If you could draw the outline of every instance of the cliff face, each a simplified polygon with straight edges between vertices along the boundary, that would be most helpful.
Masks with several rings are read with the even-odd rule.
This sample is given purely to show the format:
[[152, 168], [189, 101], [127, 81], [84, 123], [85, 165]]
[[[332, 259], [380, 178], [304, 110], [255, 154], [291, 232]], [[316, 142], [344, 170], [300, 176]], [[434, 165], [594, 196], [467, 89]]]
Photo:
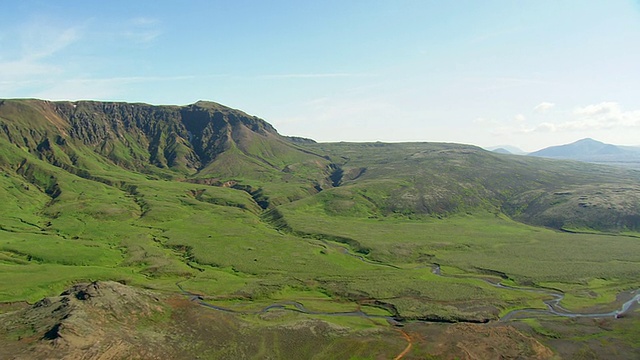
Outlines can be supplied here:
[[[36, 100], [1, 100], [0, 105], [0, 136], [17, 146], [52, 162], [65, 163], [76, 166], [78, 147], [88, 147], [118, 165], [129, 169], [140, 170], [151, 166], [172, 170], [186, 174], [193, 174], [204, 168], [225, 152], [237, 148], [242, 153], [251, 157], [257, 157], [263, 163], [274, 164], [268, 157], [276, 157], [286, 152], [298, 153], [299, 149], [284, 137], [280, 136], [272, 126], [263, 120], [240, 111], [209, 102], [201, 102], [186, 106], [155, 106], [144, 104], [84, 101], [72, 102], [52, 102]], [[263, 148], [281, 150], [271, 154], [255, 149], [256, 142], [264, 144]]]

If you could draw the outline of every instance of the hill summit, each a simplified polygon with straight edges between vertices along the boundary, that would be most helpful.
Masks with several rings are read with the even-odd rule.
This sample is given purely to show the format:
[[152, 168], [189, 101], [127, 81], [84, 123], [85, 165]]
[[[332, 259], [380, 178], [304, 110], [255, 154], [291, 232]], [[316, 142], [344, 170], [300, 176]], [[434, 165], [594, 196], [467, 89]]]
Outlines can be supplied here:
[[[54, 102], [31, 99], [16, 100], [0, 100], [0, 136], [4, 150], [0, 155], [0, 165], [16, 168], [21, 162], [25, 151], [38, 158], [74, 174], [86, 177], [93, 170], [113, 165], [129, 170], [163, 178], [206, 178], [208, 183], [217, 183], [217, 179], [252, 179], [261, 182], [281, 181], [285, 174], [288, 182], [305, 182], [294, 193], [314, 193], [316, 188], [330, 186], [329, 174], [333, 171], [327, 159], [300, 146], [314, 142], [309, 139], [282, 136], [267, 122], [257, 117], [213, 102], [201, 101], [185, 106], [159, 106], [137, 103], [82, 101], [70, 102], [64, 101]], [[27, 162], [21, 166], [22, 170], [34, 164]], [[303, 177], [290, 169], [304, 171]]]
[[92, 147], [96, 152], [121, 166], [138, 170], [150, 165], [190, 174], [204, 170], [226, 153], [240, 163], [250, 158], [267, 167], [277, 166], [277, 158], [294, 154], [300, 155], [300, 149], [277, 132], [270, 124], [259, 118], [212, 102], [200, 101], [188, 106], [155, 106], [144, 104], [87, 101], [67, 102], [53, 102], [37, 100], [1, 100], [0, 105], [0, 131], [8, 141], [31, 152], [42, 152], [59, 162], [65, 162], [64, 157], [57, 156], [54, 147], [65, 151], [72, 164], [75, 157], [72, 150], [65, 146], [71, 141]]
[[549, 147], [528, 154], [532, 156], [563, 158], [585, 158], [604, 155], [616, 155], [624, 153], [624, 150], [614, 145], [608, 144], [589, 138], [585, 138], [570, 144]]
[[575, 160], [594, 163], [617, 165], [640, 169], [640, 148], [614, 145], [605, 143], [590, 138], [586, 138], [573, 143], [545, 148], [527, 155], [533, 156], [560, 159]]

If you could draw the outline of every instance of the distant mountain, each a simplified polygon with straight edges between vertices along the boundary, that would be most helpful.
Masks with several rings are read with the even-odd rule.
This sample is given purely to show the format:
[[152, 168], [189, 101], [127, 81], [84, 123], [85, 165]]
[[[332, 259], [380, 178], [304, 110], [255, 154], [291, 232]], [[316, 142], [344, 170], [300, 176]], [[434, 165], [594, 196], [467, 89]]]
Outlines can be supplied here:
[[590, 138], [586, 138], [569, 144], [549, 147], [527, 154], [531, 156], [575, 160], [594, 163], [628, 166], [629, 167], [640, 168], [640, 148], [607, 144]]
[[586, 138], [570, 144], [548, 147], [529, 154], [530, 156], [567, 158], [582, 158], [587, 157], [617, 155], [624, 153], [624, 150], [614, 145], [603, 143], [590, 138]]
[[504, 148], [499, 148], [492, 150], [492, 152], [502, 154], [509, 154], [507, 155], [514, 154], [508, 150]]
[[510, 154], [519, 155], [524, 155], [527, 153], [526, 152], [517, 147], [509, 145], [497, 145], [499, 146], [494, 146], [486, 148], [487, 150], [498, 153]]

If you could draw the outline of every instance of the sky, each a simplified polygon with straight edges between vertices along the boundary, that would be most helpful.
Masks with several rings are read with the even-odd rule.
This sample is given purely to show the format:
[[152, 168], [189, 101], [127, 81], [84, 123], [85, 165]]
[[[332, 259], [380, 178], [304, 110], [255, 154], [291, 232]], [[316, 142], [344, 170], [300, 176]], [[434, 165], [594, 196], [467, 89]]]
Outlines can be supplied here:
[[320, 141], [430, 141], [465, 143], [486, 147], [507, 144], [529, 151], [590, 137], [604, 142], [622, 145], [640, 145], [640, 0], [570, 0], [470, 1], [393, 0], [253, 1], [146, 0], [76, 1], [4, 1], [0, 15], [0, 98], [38, 98], [50, 100], [100, 100], [185, 105], [201, 100], [214, 101], [265, 119], [282, 134], [308, 137]]

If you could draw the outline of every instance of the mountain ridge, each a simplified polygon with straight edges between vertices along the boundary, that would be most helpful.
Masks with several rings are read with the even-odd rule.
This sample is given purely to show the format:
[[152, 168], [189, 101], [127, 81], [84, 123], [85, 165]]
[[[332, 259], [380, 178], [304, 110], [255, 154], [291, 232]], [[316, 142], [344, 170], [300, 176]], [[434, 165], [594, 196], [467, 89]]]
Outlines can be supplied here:
[[83, 168], [95, 166], [93, 155], [86, 153], [86, 148], [92, 148], [94, 152], [113, 164], [132, 170], [152, 173], [162, 177], [207, 176], [212, 173], [228, 177], [241, 176], [265, 181], [280, 176], [283, 169], [292, 163], [308, 168], [318, 183], [325, 183], [330, 163], [321, 156], [299, 147], [310, 140], [282, 136], [267, 122], [259, 118], [214, 102], [200, 101], [190, 105], [180, 106], [173, 105], [159, 106], [138, 103], [83, 101], [70, 102], [66, 101], [54, 102], [32, 99], [19, 99], [0, 101], [0, 136], [10, 143], [58, 166]]

